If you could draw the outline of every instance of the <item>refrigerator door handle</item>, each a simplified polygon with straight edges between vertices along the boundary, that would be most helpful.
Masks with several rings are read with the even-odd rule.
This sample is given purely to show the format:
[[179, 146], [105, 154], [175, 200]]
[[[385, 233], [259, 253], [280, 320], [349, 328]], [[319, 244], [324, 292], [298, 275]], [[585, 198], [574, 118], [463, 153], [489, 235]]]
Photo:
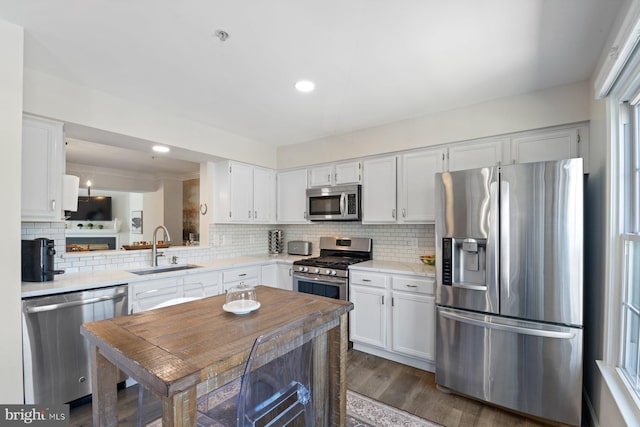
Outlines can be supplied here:
[[529, 328], [501, 323], [500, 320], [493, 317], [489, 317], [493, 320], [490, 322], [484, 321], [479, 319], [442, 308], [440, 308], [439, 312], [441, 316], [453, 320], [485, 328], [498, 330], [520, 334], [543, 337], [546, 338], [573, 339], [576, 334], [572, 331], [558, 331]]
[[501, 255], [500, 288], [500, 292], [508, 298], [510, 294], [510, 246], [511, 240], [510, 229], [510, 186], [508, 180], [501, 180], [501, 201], [500, 224], [500, 251]]
[[499, 309], [499, 252], [499, 247], [500, 243], [499, 238], [500, 234], [499, 229], [499, 209], [500, 203], [499, 196], [499, 187], [498, 172], [496, 171], [495, 180], [490, 183], [489, 192], [490, 197], [489, 210], [489, 226], [486, 253], [486, 274], [487, 295], [490, 306], [490, 311], [497, 313]]
[[451, 286], [454, 288], [459, 288], [471, 290], [475, 290], [479, 291], [486, 292], [487, 288], [487, 286], [480, 285], [468, 283], [464, 283], [460, 282], [461, 283], [453, 283]]

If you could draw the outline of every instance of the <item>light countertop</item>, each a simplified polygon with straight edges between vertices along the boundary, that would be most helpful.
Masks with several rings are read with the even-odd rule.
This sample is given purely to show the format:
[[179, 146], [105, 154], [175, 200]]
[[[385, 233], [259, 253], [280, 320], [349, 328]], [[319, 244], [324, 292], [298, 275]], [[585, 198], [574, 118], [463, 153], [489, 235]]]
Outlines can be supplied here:
[[242, 266], [258, 265], [270, 262], [277, 263], [291, 263], [298, 259], [304, 258], [303, 256], [282, 254], [282, 255], [246, 256], [191, 263], [202, 267], [192, 269], [143, 275], [132, 274], [129, 270], [137, 270], [144, 269], [145, 265], [127, 270], [103, 270], [55, 275], [53, 281], [43, 282], [22, 282], [22, 298], [26, 298], [61, 293], [99, 288], [136, 282], [162, 277], [183, 276]]
[[354, 264], [349, 267], [350, 270], [363, 270], [391, 274], [407, 274], [423, 276], [435, 279], [435, 272], [434, 268], [425, 265], [421, 263], [410, 263], [391, 261], [370, 260], [365, 262]]

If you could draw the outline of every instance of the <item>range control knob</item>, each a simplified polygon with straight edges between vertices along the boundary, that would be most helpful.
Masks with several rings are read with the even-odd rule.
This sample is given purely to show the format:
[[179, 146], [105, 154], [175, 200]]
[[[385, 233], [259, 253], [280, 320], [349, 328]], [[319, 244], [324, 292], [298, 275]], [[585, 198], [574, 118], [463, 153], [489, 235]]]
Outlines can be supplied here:
[[330, 275], [334, 275], [333, 276], [337, 275], [337, 272], [335, 270], [331, 270], [330, 273]]
[[308, 270], [308, 268], [303, 266], [301, 266], [297, 269], [302, 272], [307, 272]]
[[314, 273], [318, 274], [318, 272], [319, 274], [321, 270], [319, 268], [315, 268], [314, 271]]

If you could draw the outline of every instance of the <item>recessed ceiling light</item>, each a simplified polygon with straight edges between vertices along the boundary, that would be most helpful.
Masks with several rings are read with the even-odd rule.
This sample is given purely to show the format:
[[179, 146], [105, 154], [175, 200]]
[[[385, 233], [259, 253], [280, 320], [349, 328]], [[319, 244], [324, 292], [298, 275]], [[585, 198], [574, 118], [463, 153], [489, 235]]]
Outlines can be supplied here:
[[229, 37], [229, 33], [223, 30], [216, 30], [214, 33], [214, 34], [221, 42], [225, 42]]
[[166, 153], [170, 151], [170, 148], [165, 146], [156, 145], [152, 147], [153, 151], [161, 153]]
[[301, 81], [296, 82], [295, 87], [299, 92], [310, 92], [314, 90], [315, 86], [313, 82], [305, 80], [301, 80]]

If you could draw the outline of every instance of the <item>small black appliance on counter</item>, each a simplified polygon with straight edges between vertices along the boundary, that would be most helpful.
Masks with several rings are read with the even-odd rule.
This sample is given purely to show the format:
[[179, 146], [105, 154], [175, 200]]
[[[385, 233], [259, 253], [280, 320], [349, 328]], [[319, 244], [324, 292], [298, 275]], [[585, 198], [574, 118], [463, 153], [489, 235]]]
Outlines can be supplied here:
[[54, 240], [43, 238], [39, 238], [32, 240], [22, 240], [22, 250], [21, 254], [22, 262], [22, 281], [29, 282], [39, 282], [52, 281], [54, 278], [54, 274], [60, 274], [64, 272], [63, 270], [54, 270], [54, 257], [55, 253], [54, 244]]

